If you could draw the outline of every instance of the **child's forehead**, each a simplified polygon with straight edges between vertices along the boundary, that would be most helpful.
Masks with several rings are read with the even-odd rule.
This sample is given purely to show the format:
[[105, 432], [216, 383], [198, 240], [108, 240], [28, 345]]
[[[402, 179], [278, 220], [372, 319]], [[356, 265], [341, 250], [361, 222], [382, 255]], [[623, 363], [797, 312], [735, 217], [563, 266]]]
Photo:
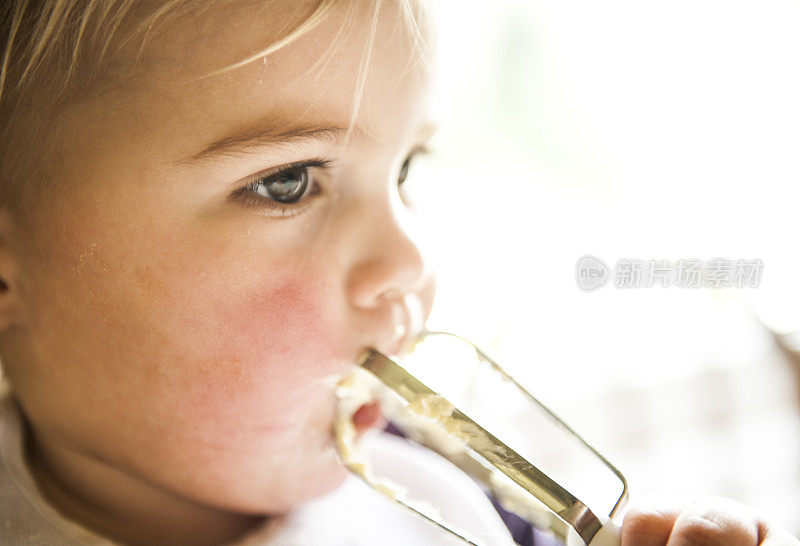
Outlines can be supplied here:
[[399, 10], [385, 7], [376, 15], [373, 2], [331, 2], [329, 7], [318, 10], [319, 1], [278, 0], [269, 2], [229, 0], [210, 7], [200, 7], [168, 20], [155, 31], [145, 33], [142, 44], [138, 40], [124, 41], [115, 62], [117, 71], [130, 70], [143, 80], [151, 79], [162, 85], [168, 82], [181, 83], [184, 77], [196, 82], [252, 58], [254, 69], [267, 75], [279, 73], [286, 76], [317, 78], [322, 74], [356, 70], [369, 58], [369, 52], [392, 56], [404, 65], [409, 62], [411, 38], [404, 29]]
[[[140, 51], [127, 51], [115, 62], [114, 73], [109, 76], [122, 82], [98, 109], [116, 109], [115, 102], [134, 115], [145, 115], [161, 110], [209, 124], [234, 122], [239, 133], [258, 130], [271, 123], [298, 127], [320, 125], [319, 120], [332, 127], [348, 126], [365, 61], [369, 61], [363, 105], [365, 111], [364, 127], [370, 127], [369, 119], [386, 116], [387, 110], [414, 109], [416, 104], [386, 99], [403, 95], [401, 87], [421, 89], [426, 85], [425, 64], [414, 60], [419, 54], [401, 19], [399, 9], [384, 8], [373, 20], [374, 10], [363, 8], [370, 3], [335, 2], [312, 29], [264, 57], [229, 71], [220, 71], [268, 48], [306, 21], [318, 2], [299, 3], [280, 1], [267, 3], [231, 2], [172, 20], [151, 37]], [[130, 119], [119, 110], [120, 120], [124, 123]]]
[[[365, 87], [373, 94], [391, 94], [404, 78], [417, 84], [425, 79], [424, 64], [414, 60], [420, 55], [397, 9], [383, 7], [376, 18], [372, 2], [334, 2], [316, 21], [315, 10], [318, 2], [281, 1], [274, 2], [248, 2], [230, 1], [171, 20], [150, 37], [140, 49], [128, 48], [115, 56], [108, 78], [123, 84], [110, 86], [128, 101], [159, 99], [196, 102], [199, 116], [205, 107], [225, 110], [247, 108], [242, 102], [252, 100], [256, 87], [260, 98], [259, 111], [274, 110], [296, 117], [299, 113], [312, 119], [350, 109], [362, 74], [366, 73]], [[317, 22], [308, 30], [284, 44], [284, 39], [309, 22], [309, 17]], [[267, 55], [234, 69], [225, 70], [277, 45], [281, 45]]]

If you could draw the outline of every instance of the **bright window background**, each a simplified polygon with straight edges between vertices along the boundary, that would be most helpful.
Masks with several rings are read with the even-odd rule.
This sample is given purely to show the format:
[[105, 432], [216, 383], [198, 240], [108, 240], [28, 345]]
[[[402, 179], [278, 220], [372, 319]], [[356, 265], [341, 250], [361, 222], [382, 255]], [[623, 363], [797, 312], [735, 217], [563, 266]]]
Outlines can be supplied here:
[[[484, 346], [507, 368], [619, 466], [629, 479], [633, 497], [660, 490], [722, 494], [750, 503], [775, 516], [796, 533], [800, 532], [800, 414], [791, 367], [760, 320], [800, 329], [800, 301], [797, 297], [800, 160], [800, 8], [798, 2], [672, 1], [441, 1], [436, 2], [440, 84], [434, 111], [442, 123], [433, 158], [416, 172], [422, 212], [433, 220], [429, 239], [439, 270], [439, 294], [430, 325], [457, 331]], [[759, 289], [721, 290], [666, 288], [616, 289], [612, 285], [588, 294], [576, 287], [574, 267], [583, 254], [594, 254], [613, 266], [617, 259], [760, 258], [765, 264]]]

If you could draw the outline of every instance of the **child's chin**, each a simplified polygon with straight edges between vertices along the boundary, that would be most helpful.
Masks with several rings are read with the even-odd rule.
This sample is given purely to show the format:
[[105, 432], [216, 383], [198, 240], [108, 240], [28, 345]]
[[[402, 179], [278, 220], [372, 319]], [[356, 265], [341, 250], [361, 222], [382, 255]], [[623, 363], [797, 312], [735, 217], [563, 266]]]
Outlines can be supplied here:
[[336, 466], [332, 468], [331, 472], [320, 479], [311, 488], [308, 500], [322, 496], [332, 492], [342, 485], [346, 481], [350, 474], [346, 467], [337, 461]]
[[303, 487], [295, 491], [289, 503], [283, 511], [287, 511], [324, 496], [338, 489], [348, 478], [350, 474], [348, 469], [338, 462], [313, 475], [307, 475], [302, 478], [303, 482]]

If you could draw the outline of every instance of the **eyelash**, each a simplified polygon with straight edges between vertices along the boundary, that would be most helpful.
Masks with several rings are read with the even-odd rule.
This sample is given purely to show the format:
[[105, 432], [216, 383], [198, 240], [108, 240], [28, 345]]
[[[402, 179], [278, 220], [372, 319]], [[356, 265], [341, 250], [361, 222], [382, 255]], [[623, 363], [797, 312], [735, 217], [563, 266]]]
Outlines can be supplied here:
[[[417, 158], [430, 155], [432, 150], [426, 145], [421, 145], [412, 149], [401, 165], [400, 171], [398, 174], [398, 181], [401, 175], [403, 175], [403, 180], [398, 182], [402, 184], [407, 179], [411, 166]], [[406, 173], [403, 173], [404, 169]]]
[[[260, 195], [254, 191], [253, 187], [261, 184], [265, 184], [276, 181], [282, 176], [295, 171], [309, 170], [314, 168], [327, 169], [333, 161], [320, 159], [313, 159], [288, 164], [280, 167], [276, 170], [259, 175], [233, 193], [233, 197], [246, 207], [264, 209], [270, 212], [278, 213], [279, 216], [291, 216], [303, 208], [308, 197], [319, 193], [319, 187], [311, 173], [306, 173], [309, 177], [308, 187], [298, 201], [291, 203], [283, 203]], [[430, 154], [429, 148], [425, 146], [420, 146], [411, 151], [401, 165], [401, 169], [398, 175], [398, 181], [405, 167], [405, 177], [407, 177], [411, 165], [416, 157]], [[404, 177], [400, 184], [404, 183]]]
[[315, 168], [325, 169], [331, 164], [331, 160], [314, 159], [310, 160], [300, 161], [284, 165], [273, 171], [258, 175], [249, 182], [234, 192], [233, 197], [246, 207], [251, 208], [265, 209], [269, 212], [274, 212], [281, 216], [289, 216], [295, 214], [305, 203], [308, 196], [319, 193], [319, 187], [314, 177], [308, 172], [308, 186], [299, 200], [293, 203], [283, 203], [260, 195], [254, 191], [254, 186], [265, 184], [276, 181], [282, 176], [295, 171], [309, 170]]

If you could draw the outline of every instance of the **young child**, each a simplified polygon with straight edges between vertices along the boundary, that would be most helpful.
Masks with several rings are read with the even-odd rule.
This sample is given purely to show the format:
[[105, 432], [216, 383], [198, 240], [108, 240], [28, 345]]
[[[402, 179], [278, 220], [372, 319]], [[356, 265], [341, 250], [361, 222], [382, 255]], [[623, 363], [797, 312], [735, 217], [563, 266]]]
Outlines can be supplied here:
[[[424, 10], [412, 1], [182, 0], [6, 0], [2, 7], [2, 140], [0, 218], [0, 354], [7, 388], [3, 395], [0, 482], [0, 541], [4, 544], [220, 544], [445, 544], [445, 536], [367, 489], [353, 488], [333, 450], [334, 386], [366, 346], [390, 352], [413, 333], [412, 308], [430, 311], [434, 279], [413, 235], [413, 214], [402, 198], [402, 184], [431, 131], [424, 104], [429, 84]], [[687, 544], [797, 544], [793, 537], [740, 508], [696, 505], [687, 508], [645, 508], [631, 511], [622, 531], [624, 545]], [[464, 499], [466, 518], [484, 521], [487, 534], [504, 533], [473, 485], [437, 478]], [[366, 407], [354, 417], [360, 429], [376, 426], [375, 408]], [[423, 461], [417, 470], [434, 481], [440, 473]]]

